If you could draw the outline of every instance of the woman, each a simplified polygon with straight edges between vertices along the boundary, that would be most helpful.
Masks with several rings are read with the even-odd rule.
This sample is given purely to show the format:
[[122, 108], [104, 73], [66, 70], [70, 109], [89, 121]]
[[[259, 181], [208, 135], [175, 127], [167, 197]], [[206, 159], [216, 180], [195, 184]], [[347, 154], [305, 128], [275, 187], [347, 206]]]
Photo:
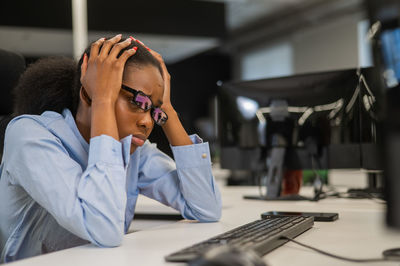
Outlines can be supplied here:
[[[72, 81], [74, 73], [60, 71], [60, 76], [51, 73], [64, 68], [71, 70], [68, 66], [59, 67], [51, 60], [38, 63], [26, 71], [17, 88], [16, 113], [37, 113], [41, 115], [21, 115], [12, 120], [7, 127], [4, 152], [1, 166], [0, 193], [0, 234], [1, 262], [6, 262], [66, 248], [90, 242], [102, 247], [112, 247], [120, 245], [134, 215], [135, 204], [139, 193], [179, 210], [184, 218], [207, 222], [216, 221], [220, 218], [221, 208], [220, 194], [212, 176], [208, 144], [196, 136], [188, 136], [181, 124], [170, 100], [170, 78], [161, 56], [133, 38], [122, 39], [121, 34], [107, 40], [101, 39], [93, 43], [85, 52], [80, 61], [77, 73], [79, 80], [72, 91], [59, 89]], [[146, 140], [155, 123], [161, 126], [170, 143], [175, 158], [175, 162]], [[29, 90], [37, 84], [57, 89], [46, 89], [36, 100]]]

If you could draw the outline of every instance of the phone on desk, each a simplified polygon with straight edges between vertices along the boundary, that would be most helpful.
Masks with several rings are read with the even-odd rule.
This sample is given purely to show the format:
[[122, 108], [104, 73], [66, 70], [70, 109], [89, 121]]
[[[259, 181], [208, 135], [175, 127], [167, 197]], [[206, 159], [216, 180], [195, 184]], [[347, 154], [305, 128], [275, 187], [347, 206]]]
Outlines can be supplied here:
[[314, 221], [319, 221], [323, 222], [334, 221], [338, 219], [338, 213], [334, 213], [314, 212], [298, 212], [278, 211], [269, 211], [261, 214], [261, 219], [266, 219], [276, 217], [297, 216], [312, 216], [314, 217]]

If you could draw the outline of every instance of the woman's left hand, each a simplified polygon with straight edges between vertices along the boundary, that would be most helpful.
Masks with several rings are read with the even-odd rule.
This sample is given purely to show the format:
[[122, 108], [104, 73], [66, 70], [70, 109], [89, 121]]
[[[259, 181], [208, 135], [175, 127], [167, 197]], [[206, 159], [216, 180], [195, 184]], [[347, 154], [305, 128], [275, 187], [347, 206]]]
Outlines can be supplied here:
[[168, 117], [168, 121], [162, 127], [163, 130], [171, 146], [178, 146], [189, 145], [193, 144], [190, 138], [185, 130], [182, 125], [176, 112], [172, 106], [170, 98], [170, 74], [169, 74], [163, 59], [160, 54], [150, 49], [141, 42], [139, 43], [143, 44], [149, 51], [159, 62], [161, 66], [163, 72], [162, 74], [164, 82], [164, 89], [162, 109], [167, 113]]
[[164, 61], [161, 55], [153, 50], [152, 50], [147, 47], [149, 51], [159, 62], [161, 66], [163, 72], [162, 74], [164, 82], [164, 86], [163, 103], [162, 107], [163, 109], [172, 107], [171, 101], [170, 98], [170, 82], [171, 78], [169, 73], [167, 69]]

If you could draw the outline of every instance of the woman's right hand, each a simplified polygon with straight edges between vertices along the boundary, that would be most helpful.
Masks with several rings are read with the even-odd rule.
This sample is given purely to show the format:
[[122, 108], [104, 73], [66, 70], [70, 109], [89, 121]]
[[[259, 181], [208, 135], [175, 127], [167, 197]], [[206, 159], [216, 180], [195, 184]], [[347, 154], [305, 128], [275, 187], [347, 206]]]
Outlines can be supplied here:
[[132, 43], [130, 38], [122, 42], [119, 42], [122, 36], [120, 34], [108, 40], [102, 38], [92, 44], [89, 58], [85, 53], [81, 69], [81, 76], [80, 80], [82, 85], [85, 89], [92, 101], [92, 103], [97, 102], [105, 102], [114, 104], [121, 88], [123, 73], [125, 64], [129, 57], [130, 57], [136, 53], [136, 47], [125, 51], [122, 54], [118, 59], [117, 57], [121, 50], [127, 47]]
[[92, 44], [91, 48], [90, 57], [85, 56], [81, 68], [81, 83], [91, 100], [91, 107], [90, 138], [102, 135], [107, 135], [112, 137], [116, 140], [120, 140], [115, 113], [115, 103], [118, 97], [122, 82], [123, 73], [126, 61], [131, 56], [136, 53], [136, 49], [130, 49], [123, 52], [121, 56], [116, 58], [122, 49], [128, 47], [131, 42], [131, 39], [120, 42], [121, 35], [118, 35], [108, 40], [101, 39]]

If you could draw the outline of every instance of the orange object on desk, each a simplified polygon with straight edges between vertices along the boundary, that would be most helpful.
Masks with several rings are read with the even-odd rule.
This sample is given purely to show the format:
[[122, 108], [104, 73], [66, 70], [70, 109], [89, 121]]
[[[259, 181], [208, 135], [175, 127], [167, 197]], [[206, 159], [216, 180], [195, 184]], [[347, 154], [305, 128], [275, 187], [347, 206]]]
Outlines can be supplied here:
[[285, 170], [284, 173], [282, 185], [281, 196], [285, 195], [298, 194], [300, 190], [302, 182], [302, 170]]

